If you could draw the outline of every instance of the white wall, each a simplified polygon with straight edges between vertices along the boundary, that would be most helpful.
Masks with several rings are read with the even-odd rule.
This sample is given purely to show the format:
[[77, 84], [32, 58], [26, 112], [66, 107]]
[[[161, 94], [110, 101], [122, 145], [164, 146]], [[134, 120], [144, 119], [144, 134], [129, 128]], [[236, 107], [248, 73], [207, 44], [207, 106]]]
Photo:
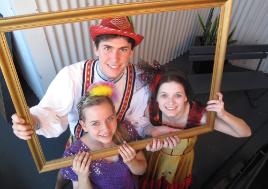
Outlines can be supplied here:
[[[90, 25], [98, 23], [94, 21], [86, 22], [60, 25], [38, 28], [23, 30], [22, 35], [29, 50], [29, 55], [34, 63], [36, 73], [39, 77], [42, 90], [37, 91], [40, 98], [40, 92], [46, 90], [50, 82], [59, 70], [65, 66], [94, 56], [93, 51], [93, 46], [90, 38], [88, 29]], [[162, 64], [165, 64], [183, 53], [188, 49], [199, 29], [197, 17], [197, 12], [204, 16], [208, 13], [206, 8], [201, 10], [185, 11], [133, 16], [133, 20], [135, 27], [135, 31], [145, 36], [145, 39], [141, 45], [136, 48], [132, 62], [136, 63], [141, 58], [150, 62], [156, 60]], [[105, 1], [88, 1], [88, 3], [82, 0], [78, 1], [69, 1], [63, 0], [59, 1], [51, 0], [27, 0], [22, 1], [18, 0], [12, 0], [14, 10], [17, 15], [29, 14], [39, 12], [44, 12], [53, 11], [90, 6], [98, 6], [104, 4], [110, 4], [117, 3], [117, 0]], [[37, 89], [30, 85], [35, 92]], [[129, 0], [122, 1], [119, 2], [129, 2]], [[33, 74], [29, 71], [27, 75]]]
[[[234, 0], [233, 6], [232, 17], [232, 27], [237, 26], [237, 29], [234, 34], [234, 38], [239, 42], [236, 44], [268, 44], [268, 21], [267, 17], [268, 7], [268, 0]], [[250, 69], [255, 70], [259, 61], [260, 60], [235, 60], [232, 64]], [[261, 65], [259, 70], [268, 73], [268, 59], [266, 58]]]
[[[20, 62], [19, 66], [23, 74], [25, 79], [29, 85], [40, 99], [43, 95], [45, 91], [42, 84], [42, 78], [36, 68], [36, 60], [32, 55], [33, 49], [36, 48], [31, 45], [33, 44], [28, 42], [27, 39], [32, 34], [28, 33], [28, 34], [20, 31], [16, 31], [12, 34], [14, 38], [14, 44], [19, 53], [17, 58]], [[0, 12], [2, 13], [4, 17], [8, 17], [16, 15], [20, 14], [19, 13], [16, 6], [17, 1], [14, 5], [12, 1], [6, 0], [1, 0]], [[28, 1], [25, 1], [23, 5], [20, 6], [31, 7], [32, 2]], [[35, 53], [39, 56], [40, 53]], [[25, 10], [27, 9], [26, 7]]]

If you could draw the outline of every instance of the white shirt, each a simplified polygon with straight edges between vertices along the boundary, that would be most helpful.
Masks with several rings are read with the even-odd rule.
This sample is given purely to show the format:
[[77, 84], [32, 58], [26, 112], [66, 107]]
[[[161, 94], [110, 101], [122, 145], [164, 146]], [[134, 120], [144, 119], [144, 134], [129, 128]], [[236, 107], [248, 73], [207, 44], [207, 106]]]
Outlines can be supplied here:
[[[65, 67], [61, 70], [50, 84], [46, 93], [38, 105], [31, 108], [30, 111], [38, 120], [40, 125], [40, 129], [36, 130], [36, 134], [42, 135], [48, 138], [56, 137], [63, 133], [69, 126], [71, 134], [74, 135], [74, 129], [78, 121], [78, 117], [77, 105], [81, 98], [83, 72], [85, 60]], [[149, 94], [147, 86], [143, 86], [137, 75], [137, 69], [136, 72], [136, 77], [133, 94], [130, 106], [125, 115], [125, 119], [131, 122], [139, 133], [142, 133], [143, 127], [147, 125], [144, 121], [144, 112], [146, 108]], [[116, 97], [113, 101], [117, 111], [122, 99], [126, 81], [126, 73], [115, 83], [115, 90]], [[97, 73], [95, 65], [93, 82], [95, 83], [103, 80]]]

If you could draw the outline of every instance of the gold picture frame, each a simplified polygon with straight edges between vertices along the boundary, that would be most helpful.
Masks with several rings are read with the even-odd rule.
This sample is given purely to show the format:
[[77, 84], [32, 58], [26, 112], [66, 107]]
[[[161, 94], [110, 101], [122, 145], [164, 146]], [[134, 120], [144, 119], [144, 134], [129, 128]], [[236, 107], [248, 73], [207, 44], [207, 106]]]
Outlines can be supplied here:
[[[31, 28], [83, 21], [95, 19], [100, 19], [108, 17], [122, 16], [174, 11], [181, 10], [185, 10], [197, 8], [201, 8], [220, 7], [220, 15], [214, 64], [210, 94], [209, 99], [217, 98], [215, 93], [219, 91], [221, 82], [225, 55], [230, 21], [231, 16], [232, 0], [155, 0], [153, 1], [148, 1], [132, 3], [85, 8], [53, 12], [43, 13], [10, 17], [0, 19], [0, 63], [1, 69], [17, 114], [25, 119], [25, 120], [33, 126], [29, 111], [15, 68], [11, 54], [8, 47], [5, 32]], [[40, 173], [57, 169], [71, 165], [73, 157], [64, 158], [46, 161], [38, 138], [34, 132], [31, 139], [27, 141], [30, 150], [38, 171]], [[161, 136], [160, 139], [170, 135], [177, 135], [181, 138], [184, 138], [205, 133], [212, 131], [215, 119], [215, 113], [209, 111], [208, 115], [207, 124], [203, 126], [190, 129]], [[91, 153], [93, 159], [97, 159], [117, 154], [117, 147], [110, 148], [97, 151]], [[136, 149], [141, 149], [145, 148], [146, 144], [152, 140], [151, 138], [130, 143], [131, 146]]]

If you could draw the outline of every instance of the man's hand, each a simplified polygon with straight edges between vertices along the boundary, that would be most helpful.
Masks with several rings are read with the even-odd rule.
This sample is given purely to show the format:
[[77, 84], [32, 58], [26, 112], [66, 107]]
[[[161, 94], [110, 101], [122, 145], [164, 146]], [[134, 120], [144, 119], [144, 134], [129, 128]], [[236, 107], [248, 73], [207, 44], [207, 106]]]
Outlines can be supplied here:
[[32, 125], [26, 124], [24, 119], [18, 116], [16, 115], [18, 114], [14, 114], [11, 116], [13, 125], [12, 124], [13, 133], [19, 138], [24, 140], [28, 140], [31, 139], [31, 135], [35, 132], [34, 131], [31, 126]]

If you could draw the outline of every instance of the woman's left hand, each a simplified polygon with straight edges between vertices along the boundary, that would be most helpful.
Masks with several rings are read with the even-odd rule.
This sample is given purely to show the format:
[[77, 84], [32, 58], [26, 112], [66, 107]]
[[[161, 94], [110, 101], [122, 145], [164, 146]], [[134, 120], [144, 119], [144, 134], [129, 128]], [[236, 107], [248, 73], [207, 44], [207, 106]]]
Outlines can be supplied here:
[[124, 144], [119, 147], [119, 154], [120, 154], [122, 158], [124, 163], [128, 163], [132, 161], [136, 156], [136, 151], [129, 145], [125, 142], [124, 143]]
[[168, 148], [172, 149], [176, 147], [178, 143], [179, 145], [180, 141], [180, 140], [178, 136], [173, 136], [165, 138], [163, 142], [163, 146], [164, 148]]
[[163, 142], [161, 140], [153, 138], [153, 140], [149, 143], [146, 145], [146, 150], [152, 152], [158, 151], [162, 149], [163, 147]]
[[167, 137], [162, 141], [159, 139], [157, 139], [153, 138], [152, 142], [146, 145], [146, 150], [149, 151], [153, 152], [161, 150], [164, 146], [164, 148], [168, 148], [172, 149], [176, 147], [180, 142], [180, 140], [178, 136], [169, 136], [171, 137]]
[[218, 117], [221, 118], [223, 115], [225, 111], [224, 106], [223, 97], [222, 93], [218, 92], [217, 95], [218, 96], [218, 100], [211, 100], [207, 102], [206, 110], [208, 111], [212, 111], [216, 112]]

